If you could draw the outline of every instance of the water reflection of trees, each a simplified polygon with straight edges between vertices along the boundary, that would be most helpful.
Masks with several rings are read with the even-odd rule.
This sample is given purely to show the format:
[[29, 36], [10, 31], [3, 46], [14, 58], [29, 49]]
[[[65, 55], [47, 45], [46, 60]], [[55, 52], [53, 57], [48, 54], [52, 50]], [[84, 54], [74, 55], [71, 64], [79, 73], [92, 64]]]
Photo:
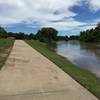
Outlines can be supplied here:
[[96, 58], [100, 60], [100, 43], [88, 43], [80, 42], [80, 49], [83, 50], [84, 50], [90, 54], [95, 54]]
[[74, 46], [79, 46], [80, 44], [81, 43], [77, 40], [72, 40], [67, 42], [69, 43], [67, 44], [76, 45]]
[[81, 42], [74, 40], [73, 41], [69, 41], [65, 42], [67, 41], [62, 41], [55, 43], [47, 44], [47, 46], [50, 50], [55, 51], [57, 51], [58, 47], [59, 44], [59, 47], [64, 47], [61, 45], [65, 45], [65, 43], [67, 48], [69, 44], [70, 45], [70, 49], [75, 49], [76, 48], [80, 49], [81, 53], [83, 52], [83, 55], [85, 53], [92, 56], [94, 55], [99, 61], [100, 59], [100, 43], [89, 43]]
[[57, 43], [55, 41], [54, 43], [50, 43], [46, 45], [47, 47], [48, 48], [53, 51], [56, 51], [57, 47]]

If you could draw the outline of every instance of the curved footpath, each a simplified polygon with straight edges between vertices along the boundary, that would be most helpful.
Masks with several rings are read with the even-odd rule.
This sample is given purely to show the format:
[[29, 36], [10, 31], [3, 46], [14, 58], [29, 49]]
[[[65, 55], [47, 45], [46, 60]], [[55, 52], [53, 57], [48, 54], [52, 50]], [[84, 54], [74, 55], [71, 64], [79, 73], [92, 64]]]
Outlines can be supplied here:
[[13, 48], [11, 54], [10, 54], [6, 63], [0, 72], [0, 100], [98, 100], [98, 99], [83, 87], [69, 76], [53, 63], [46, 58], [38, 52], [28, 45], [28, 44], [21, 40], [16, 40]]

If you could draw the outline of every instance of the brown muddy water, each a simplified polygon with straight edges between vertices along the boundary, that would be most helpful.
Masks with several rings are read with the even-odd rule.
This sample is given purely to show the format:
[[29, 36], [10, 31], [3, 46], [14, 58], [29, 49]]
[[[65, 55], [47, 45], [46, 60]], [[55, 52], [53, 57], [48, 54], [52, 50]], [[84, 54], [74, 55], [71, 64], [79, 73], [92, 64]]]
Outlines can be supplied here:
[[77, 65], [78, 67], [88, 70], [93, 73], [98, 77], [100, 78], [100, 43], [84, 43], [77, 41], [73, 40], [75, 41], [67, 41], [69, 42], [65, 41], [62, 41], [57, 43], [56, 46], [53, 46], [53, 49], [60, 55], [70, 60], [72, 63]]

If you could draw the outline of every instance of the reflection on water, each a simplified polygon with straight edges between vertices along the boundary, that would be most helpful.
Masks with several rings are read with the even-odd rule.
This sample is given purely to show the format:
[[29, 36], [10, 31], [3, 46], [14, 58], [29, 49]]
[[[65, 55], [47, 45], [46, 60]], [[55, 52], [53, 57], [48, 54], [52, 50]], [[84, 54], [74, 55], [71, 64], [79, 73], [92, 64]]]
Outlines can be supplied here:
[[82, 43], [78, 41], [71, 41], [65, 42], [67, 41], [61, 41], [63, 42], [58, 42], [56, 47], [55, 48], [56, 52], [61, 55], [67, 58], [73, 63], [80, 67], [88, 70], [92, 72], [98, 76], [99, 78], [100, 76], [100, 43]]

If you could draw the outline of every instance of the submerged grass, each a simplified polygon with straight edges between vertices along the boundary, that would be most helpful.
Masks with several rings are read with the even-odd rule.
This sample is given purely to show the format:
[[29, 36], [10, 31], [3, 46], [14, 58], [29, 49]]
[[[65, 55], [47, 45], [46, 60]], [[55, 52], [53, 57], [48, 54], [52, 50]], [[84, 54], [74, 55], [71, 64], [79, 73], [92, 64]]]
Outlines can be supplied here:
[[12, 38], [8, 38], [10, 39], [0, 39], [0, 69], [1, 69], [5, 62], [10, 52], [14, 42], [14, 39]]
[[74, 79], [86, 88], [96, 96], [100, 99], [100, 79], [95, 76], [95, 75], [90, 72], [83, 69], [81, 69], [78, 67], [72, 64], [71, 62], [64, 58], [54, 52], [50, 50], [45, 46], [47, 45], [38, 41], [30, 40], [24, 40], [35, 49], [46, 57], [54, 63], [59, 67], [65, 72], [68, 74]]

